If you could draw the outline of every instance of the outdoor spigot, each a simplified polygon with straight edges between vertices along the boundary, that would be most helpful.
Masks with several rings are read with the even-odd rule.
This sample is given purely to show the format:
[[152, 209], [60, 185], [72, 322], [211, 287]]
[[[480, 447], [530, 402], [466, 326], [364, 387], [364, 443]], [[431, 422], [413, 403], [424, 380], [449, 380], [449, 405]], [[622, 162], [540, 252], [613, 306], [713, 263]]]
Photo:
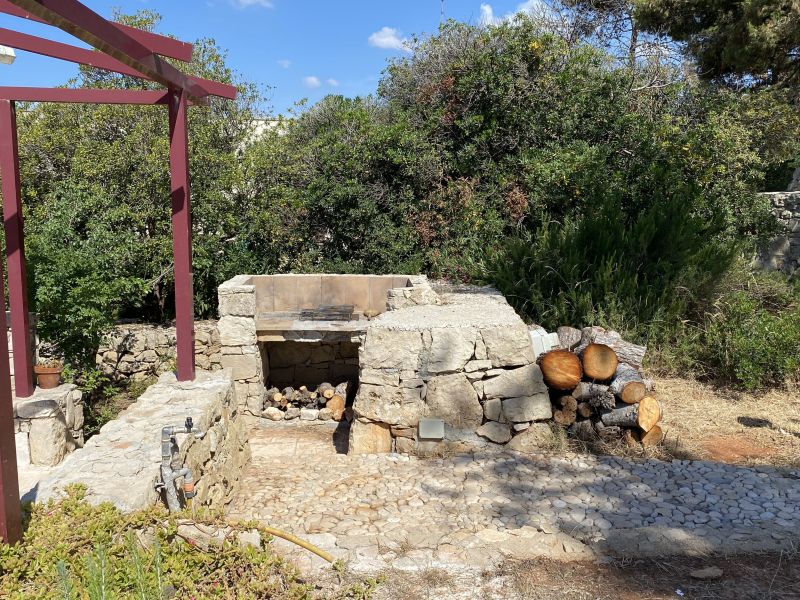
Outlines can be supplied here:
[[188, 433], [192, 432], [193, 426], [193, 420], [191, 416], [190, 416], [186, 418], [185, 423], [185, 428], [187, 433]]

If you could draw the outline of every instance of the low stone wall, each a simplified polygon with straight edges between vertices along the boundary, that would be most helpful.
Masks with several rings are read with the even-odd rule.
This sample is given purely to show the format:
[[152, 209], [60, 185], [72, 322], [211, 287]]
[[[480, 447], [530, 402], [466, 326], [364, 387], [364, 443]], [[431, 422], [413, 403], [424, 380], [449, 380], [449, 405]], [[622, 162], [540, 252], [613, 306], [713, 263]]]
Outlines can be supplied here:
[[33, 395], [27, 398], [13, 399], [13, 408], [18, 466], [54, 466], [61, 462], [66, 454], [83, 445], [84, 441], [83, 433], [84, 411], [81, 391], [73, 384], [63, 384], [53, 389], [35, 388]]
[[790, 275], [800, 271], [800, 191], [793, 192], [774, 192], [762, 194], [771, 201], [773, 211], [783, 229], [783, 233], [773, 240], [761, 255], [757, 258], [757, 262], [763, 267], [774, 270], [780, 270]]
[[[130, 378], [136, 380], [140, 380], [174, 370], [176, 353], [176, 331], [174, 326], [147, 324], [122, 324], [115, 327], [113, 331], [107, 336], [96, 355], [96, 363], [102, 371], [118, 381]], [[222, 369], [220, 342], [216, 321], [197, 321], [195, 325], [195, 356], [196, 364], [199, 369], [214, 371]]]
[[135, 403], [106, 425], [80, 449], [74, 452], [29, 490], [23, 490], [25, 500], [43, 500], [60, 495], [66, 485], [78, 483], [88, 486], [88, 500], [96, 503], [110, 501], [122, 510], [135, 510], [155, 504], [160, 498], [155, 486], [160, 479], [160, 436], [162, 427], [169, 425], [182, 426], [187, 417], [192, 417], [196, 427], [206, 434], [200, 440], [189, 434], [177, 434], [180, 462], [192, 470], [196, 483], [196, 504], [220, 509], [230, 501], [249, 456], [245, 423], [237, 409], [235, 388], [229, 371], [210, 372], [198, 371], [196, 381], [178, 383], [172, 373], [163, 374]]
[[378, 316], [369, 324], [360, 353], [360, 385], [353, 408], [355, 416], [351, 429], [349, 451], [353, 453], [377, 453], [393, 451], [423, 454], [440, 452], [464, 441], [522, 444], [525, 438], [541, 434], [540, 429], [548, 426], [537, 422], [552, 418], [552, 407], [535, 356], [528, 328], [498, 291], [488, 288], [438, 286], [435, 301], [429, 294], [424, 300], [431, 304], [407, 304]]

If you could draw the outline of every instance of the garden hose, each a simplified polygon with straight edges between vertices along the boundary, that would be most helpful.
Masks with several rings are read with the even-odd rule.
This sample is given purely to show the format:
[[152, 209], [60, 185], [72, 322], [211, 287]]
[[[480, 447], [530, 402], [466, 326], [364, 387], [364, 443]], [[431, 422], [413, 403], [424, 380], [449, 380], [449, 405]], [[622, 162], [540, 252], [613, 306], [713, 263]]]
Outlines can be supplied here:
[[262, 525], [259, 525], [259, 528], [276, 537], [279, 537], [297, 545], [315, 554], [330, 563], [334, 563], [335, 561], [334, 557], [330, 554], [308, 542], [301, 539], [293, 535], [271, 527]]

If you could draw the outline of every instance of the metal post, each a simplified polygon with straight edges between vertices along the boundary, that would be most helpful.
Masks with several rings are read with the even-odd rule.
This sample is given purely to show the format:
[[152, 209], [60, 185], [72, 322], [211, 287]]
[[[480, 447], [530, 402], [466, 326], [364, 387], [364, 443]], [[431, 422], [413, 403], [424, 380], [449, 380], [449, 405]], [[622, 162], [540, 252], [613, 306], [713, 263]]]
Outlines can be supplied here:
[[[0, 335], [0, 538], [7, 543], [12, 544], [22, 540], [21, 508], [17, 467], [14, 424], [7, 335]], [[2, 282], [3, 278], [2, 262], [0, 262], [0, 305], [4, 305], [5, 301]]]
[[8, 270], [9, 301], [11, 312], [12, 340], [14, 355], [14, 372], [15, 392], [18, 397], [29, 397], [34, 393], [31, 338], [30, 329], [27, 290], [27, 282], [19, 169], [16, 119], [14, 102], [7, 100], [0, 100], [0, 172], [2, 179], [3, 210]]
[[170, 141], [170, 165], [175, 291], [176, 330], [177, 336], [177, 377], [179, 381], [190, 381], [195, 377], [193, 294], [190, 193], [188, 155], [188, 121], [187, 116], [188, 98], [185, 92], [172, 91], [169, 105]]

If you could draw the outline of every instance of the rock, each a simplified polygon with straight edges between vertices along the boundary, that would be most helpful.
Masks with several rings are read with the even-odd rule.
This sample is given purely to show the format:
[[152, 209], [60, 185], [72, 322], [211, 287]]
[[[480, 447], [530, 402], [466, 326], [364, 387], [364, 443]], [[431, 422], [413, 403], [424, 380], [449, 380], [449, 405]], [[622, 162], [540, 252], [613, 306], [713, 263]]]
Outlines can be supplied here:
[[301, 420], [305, 420], [310, 421], [317, 420], [320, 411], [317, 409], [301, 408], [300, 411], [299, 416]]
[[35, 399], [37, 400], [20, 401], [14, 402], [14, 408], [16, 416], [21, 419], [42, 419], [53, 418], [60, 414], [61, 410], [57, 401], [53, 399]]
[[713, 580], [721, 578], [723, 575], [723, 570], [716, 566], [709, 566], [709, 567], [694, 570], [689, 573], [692, 578], [703, 580]]
[[260, 356], [251, 354], [224, 354], [221, 359], [222, 368], [231, 368], [233, 372], [233, 378], [237, 380], [244, 380], [253, 378], [259, 376], [262, 368]]
[[485, 345], [487, 357], [494, 367], [506, 367], [527, 365], [533, 363], [535, 358], [527, 327], [524, 323], [520, 322], [518, 325], [502, 326], [481, 330], [482, 339]]
[[476, 336], [477, 332], [471, 328], [450, 327], [431, 330], [431, 344], [427, 368], [428, 372], [433, 373], [453, 372], [463, 370], [466, 364], [474, 354]]
[[549, 425], [544, 423], [532, 423], [526, 430], [516, 436], [508, 443], [507, 447], [512, 450], [525, 453], [532, 453], [551, 445], [552, 439], [552, 431]]
[[484, 381], [483, 389], [486, 398], [514, 398], [539, 394], [548, 392], [543, 380], [542, 374], [538, 365], [531, 364], [520, 368], [504, 370], [496, 377]]
[[457, 429], [475, 430], [483, 422], [483, 411], [476, 392], [472, 385], [463, 373], [434, 377], [429, 381], [425, 400], [426, 406], [426, 415], [443, 419], [447, 424]]
[[351, 424], [349, 443], [348, 454], [365, 454], [386, 453], [391, 452], [392, 446], [392, 440], [390, 428], [386, 423], [366, 422], [357, 419]]
[[300, 409], [296, 407], [290, 407], [285, 411], [284, 420], [292, 420], [298, 418], [300, 415]]
[[403, 437], [396, 437], [395, 442], [396, 452], [400, 453], [411, 454], [416, 454], [416, 442], [413, 438]]
[[502, 401], [498, 398], [493, 398], [485, 401], [483, 405], [485, 417], [490, 421], [504, 422], [505, 420], [502, 413]]
[[488, 439], [493, 442], [501, 444], [507, 443], [512, 437], [508, 425], [499, 423], [495, 421], [488, 421], [488, 422], [479, 427], [476, 431], [477, 434]]
[[359, 377], [360, 384], [366, 384], [397, 387], [399, 386], [399, 370], [390, 370], [366, 368], [362, 368]]
[[[337, 395], [327, 401], [325, 410], [329, 411], [330, 416], [329, 418], [340, 422], [345, 412], [345, 399]], [[319, 418], [323, 418], [321, 414]]]
[[[333, 419], [333, 411], [329, 408], [326, 407], [319, 410], [318, 417], [319, 420], [328, 421]], [[340, 413], [340, 419], [344, 412], [343, 408]]]
[[284, 420], [284, 412], [276, 407], [267, 407], [262, 413], [262, 417], [266, 418], [273, 421], [280, 421]]
[[257, 529], [253, 529], [249, 531], [237, 532], [237, 540], [240, 548], [251, 547], [257, 549], [261, 549], [261, 536]]
[[531, 425], [531, 423], [527, 422], [524, 422], [520, 423], [515, 423], [513, 426], [513, 430], [516, 432], [521, 432], [527, 430]]
[[423, 349], [422, 333], [418, 331], [395, 330], [379, 327], [368, 327], [363, 348], [361, 354], [361, 364], [363, 368], [378, 369], [403, 369], [418, 370]]
[[369, 420], [383, 422], [394, 426], [409, 427], [416, 427], [422, 414], [423, 406], [419, 388], [405, 388], [360, 384], [354, 406], [356, 414]]
[[32, 465], [54, 466], [60, 463], [67, 451], [67, 430], [63, 418], [37, 418], [32, 420], [29, 435], [30, 461]]
[[220, 337], [220, 341], [223, 346], [248, 346], [257, 344], [255, 320], [251, 317], [231, 316], [222, 316], [218, 322], [218, 328]]
[[480, 371], [484, 371], [492, 368], [492, 364], [490, 360], [486, 359], [487, 360], [472, 360], [466, 363], [464, 368], [465, 372], [470, 373]]
[[28, 438], [28, 432], [20, 432], [15, 434], [16, 458], [18, 467], [22, 468], [27, 467], [31, 464], [30, 453]]
[[503, 400], [503, 413], [508, 420], [512, 422], [523, 422], [547, 420], [552, 418], [552, 407], [548, 393], [531, 396], [527, 396], [507, 399]]

